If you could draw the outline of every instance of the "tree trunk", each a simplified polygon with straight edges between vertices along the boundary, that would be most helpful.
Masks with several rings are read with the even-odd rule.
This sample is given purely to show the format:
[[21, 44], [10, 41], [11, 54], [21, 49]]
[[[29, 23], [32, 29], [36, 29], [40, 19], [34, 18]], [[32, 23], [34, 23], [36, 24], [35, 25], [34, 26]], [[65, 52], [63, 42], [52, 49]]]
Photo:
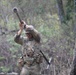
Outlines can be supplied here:
[[75, 17], [74, 22], [74, 41], [75, 39], [74, 43], [75, 41], [74, 46], [74, 50], [73, 55], [74, 53], [73, 58], [73, 65], [70, 75], [76, 75], [76, 0], [74, 0], [74, 11], [75, 15], [74, 19]]
[[74, 6], [75, 10], [75, 15], [74, 26], [74, 34], [75, 44], [74, 53], [74, 57], [76, 57], [76, 0], [74, 0], [74, 4], [75, 8]]
[[61, 23], [64, 23], [65, 15], [63, 7], [63, 3], [62, 0], [57, 0], [58, 13], [59, 17]]

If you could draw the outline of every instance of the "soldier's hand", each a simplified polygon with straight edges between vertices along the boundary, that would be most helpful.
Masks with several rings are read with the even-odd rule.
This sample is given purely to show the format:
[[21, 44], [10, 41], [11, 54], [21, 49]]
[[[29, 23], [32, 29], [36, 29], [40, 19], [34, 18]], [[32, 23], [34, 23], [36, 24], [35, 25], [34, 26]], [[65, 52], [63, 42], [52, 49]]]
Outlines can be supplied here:
[[26, 25], [25, 21], [22, 20], [21, 24], [20, 22], [19, 25], [20, 29], [23, 30], [24, 29], [24, 25]]

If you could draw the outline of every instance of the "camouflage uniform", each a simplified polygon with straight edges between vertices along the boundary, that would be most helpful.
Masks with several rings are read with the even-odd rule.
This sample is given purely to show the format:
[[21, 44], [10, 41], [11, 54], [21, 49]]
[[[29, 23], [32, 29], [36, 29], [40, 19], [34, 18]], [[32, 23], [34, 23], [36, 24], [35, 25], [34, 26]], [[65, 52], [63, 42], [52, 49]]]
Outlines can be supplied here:
[[[41, 67], [40, 69], [40, 65], [42, 62], [42, 56], [39, 51], [40, 46], [39, 42], [38, 44], [34, 38], [30, 39], [26, 38], [28, 37], [23, 37], [20, 35], [18, 35], [16, 34], [14, 39], [16, 43], [23, 45], [22, 46], [23, 59], [25, 64], [23, 66], [21, 71], [21, 75], [40, 75], [40, 71]], [[28, 31], [29, 30], [33, 28], [30, 26], [27, 28], [26, 26], [26, 34]], [[39, 35], [35, 34], [35, 33], [34, 30], [30, 31], [34, 33], [34, 34], [32, 34], [35, 38]]]

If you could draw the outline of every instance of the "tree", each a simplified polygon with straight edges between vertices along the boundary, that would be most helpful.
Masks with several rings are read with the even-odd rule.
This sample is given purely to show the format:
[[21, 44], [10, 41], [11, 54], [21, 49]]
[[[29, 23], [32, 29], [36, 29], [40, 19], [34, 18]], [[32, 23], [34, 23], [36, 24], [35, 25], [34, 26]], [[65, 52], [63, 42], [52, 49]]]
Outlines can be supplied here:
[[72, 69], [70, 75], [76, 75], [76, 0], [74, 0], [74, 14], [75, 12], [74, 19], [74, 42], [75, 40], [74, 47], [74, 57]]
[[58, 10], [59, 18], [61, 23], [64, 23], [65, 18], [64, 7], [63, 9], [63, 4], [62, 0], [57, 0]]

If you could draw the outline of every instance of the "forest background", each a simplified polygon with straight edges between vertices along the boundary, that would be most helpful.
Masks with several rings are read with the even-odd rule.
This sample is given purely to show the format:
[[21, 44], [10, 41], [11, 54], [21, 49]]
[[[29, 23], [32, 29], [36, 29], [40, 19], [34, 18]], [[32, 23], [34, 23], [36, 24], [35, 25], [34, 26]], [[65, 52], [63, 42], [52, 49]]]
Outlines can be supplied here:
[[[17, 17], [13, 12], [13, 8], [16, 7], [18, 8], [19, 16], [20, 14], [21, 19], [26, 21], [27, 24], [31, 24], [32, 25], [41, 33], [42, 37], [42, 44], [44, 51], [43, 51], [48, 58], [51, 57], [53, 58], [49, 69], [49, 73], [52, 75], [69, 75], [72, 65], [73, 58], [75, 54], [75, 42], [76, 24], [74, 20], [75, 20], [74, 15], [75, 15], [74, 10], [74, 1], [72, 0], [0, 0], [0, 72], [6, 72], [4, 73], [11, 72], [18, 72], [17, 61], [18, 59], [21, 55], [21, 46], [15, 43], [14, 40], [14, 36], [17, 32], [19, 29], [19, 21]], [[44, 67], [46, 67], [45, 65]], [[23, 34], [24, 36], [24, 33]], [[46, 66], [46, 63], [45, 64]]]

